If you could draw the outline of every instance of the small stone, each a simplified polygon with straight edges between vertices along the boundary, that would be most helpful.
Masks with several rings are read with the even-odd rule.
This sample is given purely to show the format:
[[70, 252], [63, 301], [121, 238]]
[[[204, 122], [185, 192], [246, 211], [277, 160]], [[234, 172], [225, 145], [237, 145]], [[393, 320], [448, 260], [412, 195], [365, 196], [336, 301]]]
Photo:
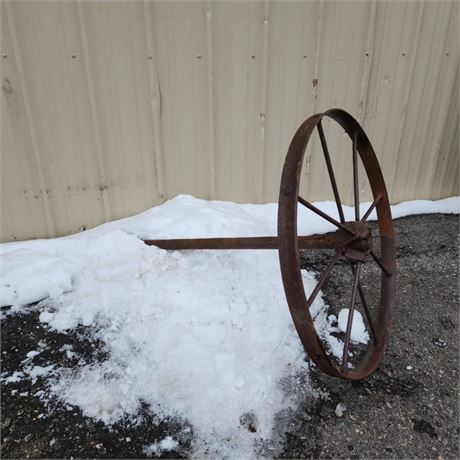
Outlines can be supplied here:
[[406, 367], [407, 370], [412, 370], [413, 368], [413, 366], [409, 365], [407, 366]]
[[1, 428], [4, 429], [9, 427], [11, 423], [11, 418], [7, 417], [8, 418], [5, 418], [4, 422], [1, 423]]
[[338, 403], [335, 409], [335, 415], [340, 418], [341, 417], [342, 417], [344, 413], [347, 409], [345, 405], [341, 403]]
[[240, 424], [244, 427], [250, 432], [253, 433], [257, 432], [258, 428], [258, 420], [256, 414], [255, 414], [251, 412], [247, 412], [249, 413], [245, 413], [240, 416]]
[[440, 338], [433, 338], [432, 341], [433, 344], [441, 348], [443, 348], [447, 347], [447, 342], [444, 340]]
[[24, 440], [25, 442], [29, 442], [33, 437], [33, 434], [29, 434], [25, 436]]
[[17, 413], [18, 416], [21, 416], [24, 412], [23, 408], [22, 410], [21, 408]]

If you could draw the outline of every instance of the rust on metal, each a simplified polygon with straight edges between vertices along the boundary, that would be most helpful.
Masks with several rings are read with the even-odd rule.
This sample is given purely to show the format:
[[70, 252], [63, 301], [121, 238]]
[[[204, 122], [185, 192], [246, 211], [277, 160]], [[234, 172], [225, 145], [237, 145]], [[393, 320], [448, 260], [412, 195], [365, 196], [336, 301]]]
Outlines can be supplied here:
[[[318, 368], [329, 375], [349, 380], [359, 380], [370, 374], [378, 365], [383, 356], [392, 326], [395, 295], [395, 276], [396, 270], [395, 239], [389, 201], [383, 177], [374, 151], [365, 133], [353, 117], [341, 109], [332, 109], [326, 112], [310, 117], [299, 127], [290, 144], [282, 172], [278, 208], [278, 236], [259, 237], [172, 239], [144, 240], [145, 244], [168, 250], [278, 250], [282, 278], [287, 301], [295, 327], [305, 350]], [[352, 290], [341, 362], [334, 359], [318, 334], [309, 309], [325, 284], [339, 259], [350, 265], [352, 276]], [[299, 195], [299, 188], [304, 154], [311, 135], [317, 129], [340, 221], [321, 210]], [[352, 141], [354, 220], [346, 221], [321, 120], [326, 117], [331, 118], [343, 128]], [[299, 250], [311, 250], [316, 249], [334, 249], [334, 254], [307, 300], [303, 284], [300, 265]], [[371, 339], [364, 357], [354, 367], [349, 365], [349, 352], [354, 311], [358, 296], [363, 307]], [[360, 279], [362, 265], [372, 258], [381, 270], [380, 296], [377, 317], [372, 317]], [[297, 216], [299, 204], [337, 227], [336, 232], [326, 235], [301, 236], [297, 234]], [[359, 196], [358, 157], [362, 163], [370, 184], [374, 200], [364, 215], [360, 217]], [[380, 243], [380, 258], [373, 248], [373, 239], [368, 224], [368, 217], [376, 209]]]
[[[146, 245], [153, 245], [163, 249], [172, 250], [234, 250], [279, 249], [279, 241], [278, 237], [239, 237], [235, 238], [206, 238], [184, 239], [143, 240]], [[300, 249], [338, 249], [344, 247], [344, 241], [349, 242], [355, 241], [356, 237], [351, 237], [347, 234], [343, 235], [337, 232], [333, 235], [324, 235], [302, 236], [298, 236], [298, 245]]]
[[[350, 380], [358, 380], [367, 376], [375, 369], [382, 358], [387, 343], [393, 320], [393, 307], [395, 296], [395, 241], [389, 201], [383, 177], [374, 151], [366, 135], [358, 123], [351, 115], [340, 109], [333, 109], [323, 113], [310, 117], [298, 129], [291, 142], [284, 165], [281, 182], [278, 211], [278, 235], [281, 239], [279, 253], [282, 276], [287, 300], [295, 326], [304, 347], [310, 357], [324, 373]], [[357, 172], [357, 162], [359, 156], [368, 178], [374, 199], [373, 209], [376, 209], [380, 240], [380, 253], [379, 266], [382, 270], [380, 289], [380, 302], [376, 319], [372, 320], [373, 334], [365, 356], [354, 368], [343, 368], [335, 362], [317, 333], [308, 307], [311, 302], [307, 301], [302, 281], [297, 241], [297, 220], [298, 202], [304, 204], [305, 199], [299, 199], [299, 181], [295, 173], [303, 162], [304, 153], [313, 132], [321, 120], [326, 117], [331, 118], [343, 128], [352, 141], [352, 150], [353, 170]], [[341, 252], [352, 266], [358, 261], [367, 261], [368, 252], [373, 258], [372, 239], [364, 237], [359, 239], [360, 248], [345, 245]], [[359, 193], [356, 192], [358, 177], [354, 173], [355, 220], [359, 221]], [[344, 348], [349, 346], [350, 337], [345, 337]], [[323, 273], [328, 277], [331, 271], [328, 266]], [[321, 275], [318, 284], [326, 282]], [[362, 288], [358, 282], [358, 290], [364, 295]], [[338, 257], [336, 253], [331, 263]], [[345, 221], [344, 226], [351, 225]], [[357, 300], [355, 293], [353, 301]], [[353, 268], [354, 280], [356, 275]], [[340, 203], [336, 200], [338, 207]]]

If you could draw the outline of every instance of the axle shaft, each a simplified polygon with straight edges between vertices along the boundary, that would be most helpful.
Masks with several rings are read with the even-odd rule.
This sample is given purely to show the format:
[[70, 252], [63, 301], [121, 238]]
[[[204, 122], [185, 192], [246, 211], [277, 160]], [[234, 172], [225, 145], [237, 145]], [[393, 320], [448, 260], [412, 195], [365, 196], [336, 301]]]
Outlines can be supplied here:
[[[239, 237], [237, 238], [207, 238], [183, 239], [143, 240], [146, 245], [153, 245], [163, 249], [172, 250], [224, 250], [263, 249], [279, 249], [279, 237]], [[336, 249], [344, 246], [344, 241], [334, 235], [315, 235], [311, 236], [301, 236], [297, 238], [299, 249]]]

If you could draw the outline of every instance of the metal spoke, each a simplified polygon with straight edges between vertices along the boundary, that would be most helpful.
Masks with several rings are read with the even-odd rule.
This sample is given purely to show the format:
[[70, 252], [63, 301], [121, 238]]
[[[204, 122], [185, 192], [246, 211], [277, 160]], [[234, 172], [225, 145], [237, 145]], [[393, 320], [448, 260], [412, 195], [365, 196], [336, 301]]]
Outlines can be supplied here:
[[348, 358], [348, 354], [351, 332], [353, 320], [355, 304], [356, 300], [356, 295], [358, 286], [361, 267], [361, 263], [358, 262], [354, 271], [354, 276], [352, 293], [349, 311], [348, 316], [346, 332], [344, 341], [344, 345], [342, 361], [342, 371], [345, 372], [347, 371]]
[[377, 197], [366, 212], [361, 219], [361, 222], [364, 222], [368, 218], [375, 207], [382, 198], [382, 195], [378, 195]]
[[325, 213], [313, 205], [311, 204], [300, 196], [298, 196], [298, 201], [303, 205], [323, 218], [339, 228], [340, 228], [353, 236], [355, 236], [355, 234], [349, 229], [341, 223], [336, 220]]
[[392, 274], [383, 264], [374, 251], [371, 251], [370, 254], [374, 260], [378, 265], [384, 272], [387, 276], [391, 276]]
[[340, 255], [337, 251], [334, 256], [322, 274], [318, 282], [307, 301], [307, 309], [309, 309], [314, 300], [321, 289], [324, 283], [327, 279], [331, 271]]
[[360, 220], [359, 213], [359, 192], [358, 173], [357, 150], [357, 131], [353, 137], [352, 143], [353, 153], [353, 171], [354, 193], [355, 215], [355, 220], [358, 221]]
[[[358, 291], [363, 308], [365, 312], [371, 334], [373, 339], [376, 344], [377, 340], [375, 332], [375, 328], [373, 322], [367, 302], [365, 298], [364, 291], [363, 289], [360, 281], [358, 281]], [[351, 265], [351, 268], [354, 276], [355, 273], [355, 269], [354, 265]]]
[[322, 147], [330, 179], [335, 199], [341, 223], [345, 223], [345, 219], [341, 202], [337, 185], [331, 162], [327, 144], [322, 126], [321, 120], [317, 125], [317, 127]]

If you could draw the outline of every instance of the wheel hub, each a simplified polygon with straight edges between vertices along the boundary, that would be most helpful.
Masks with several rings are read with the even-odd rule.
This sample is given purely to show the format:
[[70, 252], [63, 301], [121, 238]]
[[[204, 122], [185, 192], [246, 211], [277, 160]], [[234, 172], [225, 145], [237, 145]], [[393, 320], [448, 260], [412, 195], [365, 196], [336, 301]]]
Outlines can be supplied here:
[[351, 238], [349, 233], [342, 229], [337, 230], [338, 238], [345, 243], [339, 251], [345, 258], [351, 262], [363, 262], [371, 252], [372, 248], [372, 235], [366, 222], [355, 221], [344, 222], [345, 227], [352, 231], [355, 236]]

